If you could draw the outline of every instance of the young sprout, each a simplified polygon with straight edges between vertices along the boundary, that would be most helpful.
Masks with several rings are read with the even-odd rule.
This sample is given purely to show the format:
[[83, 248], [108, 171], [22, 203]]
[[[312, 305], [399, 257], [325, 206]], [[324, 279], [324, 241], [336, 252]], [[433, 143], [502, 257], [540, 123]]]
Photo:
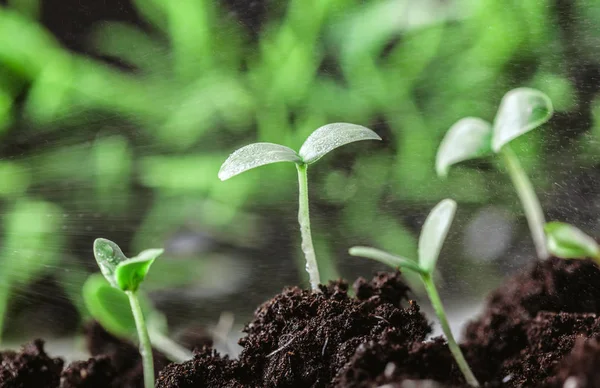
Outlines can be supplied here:
[[600, 247], [596, 241], [576, 227], [566, 223], [553, 221], [546, 224], [544, 228], [546, 234], [549, 252], [557, 257], [565, 259], [580, 259], [591, 258], [600, 266]]
[[493, 124], [478, 118], [470, 117], [461, 119], [450, 128], [440, 145], [436, 159], [436, 170], [438, 175], [442, 177], [447, 176], [450, 166], [466, 160], [484, 157], [494, 154], [499, 154], [504, 162], [523, 207], [539, 259], [545, 259], [549, 257], [547, 249], [543, 227], [545, 222], [543, 211], [531, 183], [509, 143], [518, 137], [538, 127], [550, 119], [553, 112], [552, 104], [549, 98], [543, 93], [537, 90], [528, 88], [518, 88], [508, 92], [502, 99]]
[[449, 348], [468, 384], [474, 387], [479, 387], [478, 382], [467, 363], [460, 348], [453, 337], [443, 305], [434, 282], [433, 275], [437, 260], [451, 224], [456, 210], [456, 203], [450, 199], [445, 199], [435, 206], [428, 216], [423, 226], [418, 243], [418, 262], [410, 259], [398, 256], [370, 247], [353, 247], [348, 252], [353, 256], [360, 256], [376, 260], [395, 268], [399, 267], [417, 273], [423, 282], [427, 293], [447, 340]]
[[143, 364], [145, 388], [154, 388], [155, 380], [152, 347], [141, 306], [137, 293], [138, 288], [145, 278], [153, 261], [163, 253], [163, 249], [151, 249], [145, 250], [135, 257], [127, 258], [116, 243], [106, 239], [99, 238], [94, 241], [94, 255], [102, 273], [111, 286], [125, 292], [128, 297], [139, 339], [139, 346]]
[[349, 143], [364, 140], [382, 140], [377, 134], [369, 129], [358, 125], [346, 123], [332, 123], [321, 127], [314, 131], [303, 144], [298, 152], [281, 145], [270, 143], [256, 143], [245, 146], [232, 153], [221, 167], [218, 177], [223, 181], [253, 168], [277, 162], [290, 162], [295, 163], [297, 169], [299, 186], [299, 204], [298, 219], [300, 226], [302, 243], [301, 247], [306, 259], [306, 269], [308, 273], [312, 289], [317, 291], [320, 283], [320, 277], [312, 240], [309, 214], [308, 183], [307, 170], [309, 165], [314, 163], [332, 150]]
[[[82, 292], [84, 302], [91, 316], [103, 326], [108, 331], [118, 337], [130, 338], [135, 335], [137, 328], [127, 295], [119, 289], [111, 286], [101, 274], [91, 274], [84, 284]], [[172, 361], [180, 363], [191, 359], [193, 355], [186, 349], [174, 342], [164, 334], [161, 328], [166, 320], [162, 314], [154, 309], [152, 305], [143, 294], [138, 291], [138, 298], [147, 323], [149, 336], [154, 347], [164, 354]]]

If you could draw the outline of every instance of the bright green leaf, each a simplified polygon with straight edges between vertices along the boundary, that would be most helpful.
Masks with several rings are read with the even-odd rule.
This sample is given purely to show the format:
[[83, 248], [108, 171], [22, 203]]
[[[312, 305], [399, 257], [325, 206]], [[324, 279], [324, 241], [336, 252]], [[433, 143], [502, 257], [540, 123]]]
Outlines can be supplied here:
[[84, 284], [82, 292], [85, 304], [92, 317], [100, 323], [106, 330], [115, 335], [122, 337], [132, 337], [136, 332], [136, 328], [134, 320], [127, 295], [122, 291], [110, 285], [102, 275], [96, 274], [90, 276]]
[[552, 104], [548, 96], [537, 90], [529, 88], [517, 88], [508, 92], [503, 98], [494, 121], [494, 131], [492, 141], [492, 148], [494, 152], [499, 152], [502, 147], [516, 138], [534, 129], [549, 120], [553, 113], [553, 109]]
[[296, 152], [289, 148], [281, 145], [270, 143], [254, 143], [241, 148], [232, 153], [226, 161], [222, 165], [218, 174], [219, 179], [223, 181], [248, 170], [265, 165], [278, 162], [289, 162], [300, 163], [301, 159]]
[[473, 117], [468, 117], [460, 120], [451, 127], [446, 134], [439, 147], [436, 158], [436, 171], [438, 176], [446, 177], [450, 166], [460, 162], [485, 156], [492, 153], [491, 147], [492, 129], [491, 124], [481, 119]]
[[140, 285], [146, 277], [151, 265], [164, 251], [163, 249], [150, 249], [142, 252], [135, 258], [128, 259], [118, 264], [115, 271], [114, 276], [120, 289], [124, 291], [137, 291]]
[[432, 273], [435, 267], [442, 246], [446, 238], [449, 229], [453, 220], [457, 205], [456, 202], [450, 199], [444, 199], [434, 207], [426, 219], [421, 232], [418, 245], [419, 259], [419, 266], [428, 273]]
[[346, 123], [331, 123], [323, 126], [314, 131], [307, 139], [302, 146], [299, 153], [304, 163], [309, 164], [313, 163], [334, 149], [349, 143], [365, 140], [382, 140], [377, 134], [368, 128], [358, 125]]
[[384, 251], [378, 249], [360, 246], [350, 247], [349, 254], [353, 256], [358, 256], [372, 259], [380, 262], [394, 268], [404, 268], [420, 274], [424, 273], [417, 263], [409, 259], [402, 257], [390, 254]]
[[[128, 297], [124, 292], [110, 285], [102, 275], [98, 274], [93, 274], [85, 281], [82, 291], [83, 298], [85, 305], [92, 317], [111, 333], [119, 337], [133, 337], [136, 333], [135, 321], [133, 317]], [[151, 303], [141, 294], [137, 294], [145, 316], [149, 317], [161, 315], [153, 309]]]
[[579, 229], [569, 224], [555, 221], [544, 224], [544, 228], [547, 238], [548, 249], [554, 256], [567, 259], [600, 258], [600, 248], [594, 239], [587, 235]]

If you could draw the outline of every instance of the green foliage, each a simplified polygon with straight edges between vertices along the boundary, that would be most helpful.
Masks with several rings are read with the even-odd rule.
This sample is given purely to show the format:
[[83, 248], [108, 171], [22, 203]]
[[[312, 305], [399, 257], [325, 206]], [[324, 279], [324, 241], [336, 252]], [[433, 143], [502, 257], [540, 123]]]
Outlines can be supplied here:
[[444, 199], [432, 209], [425, 221], [420, 235], [418, 261], [390, 254], [382, 250], [366, 247], [352, 247], [349, 251], [350, 255], [366, 257], [383, 263], [392, 267], [406, 269], [419, 275], [424, 285], [434, 309], [439, 319], [443, 331], [447, 338], [448, 345], [456, 361], [468, 384], [475, 387], [479, 385], [454, 338], [449, 326], [444, 308], [435, 285], [433, 276], [438, 257], [442, 246], [445, 240], [456, 211], [456, 203], [450, 199]]
[[502, 147], [518, 137], [538, 127], [549, 120], [553, 113], [553, 109], [552, 104], [548, 96], [537, 90], [526, 88], [520, 88], [509, 91], [503, 98], [501, 102], [496, 116], [494, 120], [494, 125], [492, 141], [492, 147], [495, 152], [499, 152]]
[[143, 251], [135, 257], [131, 258], [127, 258], [123, 253], [117, 244], [107, 239], [99, 238], [94, 241], [94, 255], [102, 273], [112, 286], [123, 291], [130, 291], [135, 292], [144, 280], [154, 260], [160, 256], [164, 251], [163, 249], [149, 249]]
[[543, 211], [534, 189], [518, 158], [508, 144], [516, 139], [541, 125], [551, 118], [553, 111], [552, 103], [544, 93], [530, 88], [518, 88], [510, 91], [503, 97], [492, 125], [480, 119], [471, 117], [460, 120], [450, 128], [438, 150], [436, 164], [437, 173], [441, 176], [446, 176], [449, 167], [453, 164], [466, 160], [489, 155], [491, 150], [502, 157], [524, 210], [539, 259], [546, 259], [548, 255], [543, 228], [545, 221]]
[[334, 149], [353, 142], [364, 140], [382, 140], [377, 134], [369, 129], [358, 125], [345, 123], [334, 123], [325, 125], [312, 132], [303, 144], [298, 153], [287, 147], [271, 143], [255, 143], [241, 148], [234, 152], [223, 164], [218, 175], [221, 180], [226, 180], [233, 176], [262, 165], [285, 161], [295, 163], [298, 171], [299, 191], [299, 203], [298, 218], [301, 234], [301, 247], [306, 260], [306, 270], [313, 290], [318, 291], [320, 283], [320, 274], [312, 239], [309, 211], [308, 182], [307, 167]]
[[135, 321], [130, 308], [127, 296], [124, 292], [114, 287], [102, 276], [98, 274], [95, 274], [90, 276], [84, 284], [82, 291], [85, 304], [91, 315], [97, 321], [108, 331], [116, 336], [128, 338], [132, 336], [136, 333]]
[[546, 224], [544, 228], [547, 238], [548, 248], [551, 254], [564, 259], [578, 259], [591, 258], [600, 262], [600, 248], [595, 240], [574, 226], [565, 223], [553, 221]]
[[235, 151], [222, 165], [218, 175], [221, 180], [226, 180], [245, 171], [261, 166], [273, 163], [286, 161], [298, 164], [312, 164], [334, 149], [353, 142], [365, 140], [382, 140], [379, 136], [369, 129], [358, 125], [345, 123], [331, 123], [318, 128], [308, 137], [301, 147], [298, 153], [290, 148], [281, 145], [270, 143], [256, 143], [245, 146]]
[[[130, 248], [140, 250], [154, 241], [163, 241], [183, 227], [218, 233], [219, 238], [237, 246], [268, 244], [255, 211], [280, 212], [288, 208], [294, 194], [285, 165], [256, 173], [268, 174], [268, 185], [250, 174], [221, 184], [214, 177], [233, 144], [272, 141], [298, 149], [308, 134], [322, 122], [355, 121], [385, 132], [386, 149], [378, 155], [339, 153], [343, 166], [335, 156], [322, 162], [336, 167], [315, 172], [313, 187], [315, 209], [344, 208], [324, 215], [324, 224], [345, 226], [331, 232], [333, 253], [357, 235], [388, 250], [410, 256], [417, 253], [417, 241], [402, 218], [407, 207], [435, 202], [446, 196], [477, 206], [508, 190], [498, 171], [455, 170], [445, 181], [435, 179], [436, 148], [446, 129], [464, 115], [492, 117], [502, 93], [518, 83], [536, 88], [551, 96], [557, 110], [575, 112], [588, 104], [580, 98], [570, 70], [576, 57], [567, 50], [575, 46], [588, 63], [596, 63], [597, 11], [590, 0], [574, 2], [573, 43], [559, 30], [557, 10], [549, 0], [512, 0], [500, 3], [494, 0], [458, 2], [381, 0], [368, 2], [344, 0], [269, 2], [267, 13], [250, 35], [223, 4], [208, 0], [178, 2], [178, 6], [159, 0], [134, 0], [136, 11], [144, 20], [144, 29], [111, 20], [90, 26], [89, 42], [95, 54], [116, 59], [135, 70], [129, 71], [68, 51], [35, 19], [41, 8], [35, 0], [9, 0], [8, 7], [0, 8], [0, 128], [5, 156], [0, 165], [0, 195], [3, 207], [11, 210], [18, 200], [35, 201], [42, 197], [70, 217], [67, 229], [56, 229], [45, 249], [77, 246], [83, 229], [115, 229], [115, 220], [140, 222]], [[536, 176], [538, 188], [552, 179], [553, 166], [546, 164], [541, 151], [550, 130], [518, 138], [518, 151], [526, 169], [549, 172]], [[588, 164], [597, 163], [599, 153], [588, 136], [570, 140], [570, 154], [587, 146]], [[512, 206], [508, 195], [500, 200], [500, 206]], [[391, 213], [389, 207], [398, 204], [403, 213]], [[355, 186], [350, 190], [339, 189], [345, 181]], [[288, 221], [285, 228], [297, 227]]]

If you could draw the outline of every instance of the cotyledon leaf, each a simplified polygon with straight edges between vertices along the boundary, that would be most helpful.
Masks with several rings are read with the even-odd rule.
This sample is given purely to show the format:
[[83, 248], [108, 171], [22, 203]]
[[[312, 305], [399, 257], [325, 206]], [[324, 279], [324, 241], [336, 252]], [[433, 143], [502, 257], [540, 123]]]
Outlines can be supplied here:
[[455, 214], [457, 205], [455, 201], [450, 199], [444, 199], [433, 208], [426, 219], [420, 234], [418, 245], [419, 265], [423, 270], [429, 273], [433, 272], [443, 244], [445, 240]]
[[133, 258], [125, 260], [117, 265], [114, 275], [119, 288], [124, 291], [136, 291], [145, 278], [152, 264], [164, 251], [163, 249], [149, 249], [142, 252], [137, 256]]
[[381, 137], [371, 130], [365, 127], [359, 125], [347, 123], [332, 123], [323, 126], [317, 129], [309, 136], [300, 149], [299, 154], [303, 162], [307, 164], [313, 163], [334, 149], [349, 143], [365, 140], [381, 140]]
[[474, 117], [468, 117], [460, 120], [453, 125], [447, 132], [438, 149], [436, 157], [436, 171], [439, 176], [443, 177], [447, 176], [450, 166], [466, 160], [478, 158], [492, 154], [491, 144], [492, 134], [492, 125], [488, 122], [482, 119]]
[[553, 221], [545, 224], [544, 229], [547, 239], [547, 243], [550, 253], [558, 257], [566, 259], [600, 258], [600, 248], [594, 239], [589, 236], [576, 227], [566, 223]]
[[117, 267], [119, 264], [127, 259], [118, 245], [110, 240], [102, 238], [97, 238], [94, 242], [93, 248], [94, 256], [102, 273], [112, 286], [119, 288], [114, 275]]
[[227, 160], [222, 165], [218, 174], [219, 179], [223, 181], [248, 170], [265, 165], [278, 162], [287, 162], [302, 163], [301, 159], [295, 151], [287, 147], [272, 143], [253, 143], [237, 150], [229, 156]]
[[494, 121], [493, 128], [492, 147], [493, 151], [497, 153], [505, 145], [516, 138], [534, 129], [549, 120], [553, 113], [553, 107], [550, 98], [545, 94], [538, 90], [530, 88], [517, 88], [506, 93], [502, 100]]

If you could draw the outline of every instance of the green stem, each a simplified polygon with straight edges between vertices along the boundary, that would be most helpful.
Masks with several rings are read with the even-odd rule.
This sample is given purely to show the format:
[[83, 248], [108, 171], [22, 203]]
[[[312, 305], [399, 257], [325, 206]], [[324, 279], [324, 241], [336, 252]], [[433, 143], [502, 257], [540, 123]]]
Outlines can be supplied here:
[[151, 330], [149, 334], [151, 342], [158, 351], [162, 353], [170, 360], [178, 363], [182, 363], [189, 360], [193, 359], [193, 354], [157, 330]]
[[0, 278], [0, 343], [2, 343], [4, 328], [5, 321], [8, 308], [8, 304], [10, 296], [10, 282], [6, 276]]
[[524, 210], [538, 257], [543, 260], [547, 259], [549, 255], [546, 244], [546, 239], [544, 231], [545, 220], [543, 211], [532, 184], [521, 165], [516, 155], [509, 145], [505, 145], [500, 152], [503, 158], [516, 191], [524, 209]]
[[479, 387], [479, 383], [468, 365], [460, 348], [453, 337], [449, 324], [447, 320], [444, 308], [433, 280], [431, 274], [425, 274], [421, 276], [432, 305], [436, 314], [438, 317], [443, 331], [447, 339], [449, 348], [455, 359], [468, 384], [474, 387]]
[[144, 378], [144, 384], [145, 388], [154, 388], [155, 384], [154, 365], [153, 360], [152, 347], [147, 328], [144, 319], [143, 313], [137, 296], [134, 291], [125, 291], [127, 295], [128, 295], [138, 334], [139, 340], [139, 349], [142, 357]]
[[311, 233], [309, 210], [308, 188], [307, 165], [305, 164], [296, 164], [298, 173], [299, 189], [299, 203], [298, 220], [300, 225], [302, 242], [301, 247], [306, 259], [306, 270], [308, 273], [311, 286], [314, 291], [318, 291], [320, 282], [320, 277], [315, 254]]

